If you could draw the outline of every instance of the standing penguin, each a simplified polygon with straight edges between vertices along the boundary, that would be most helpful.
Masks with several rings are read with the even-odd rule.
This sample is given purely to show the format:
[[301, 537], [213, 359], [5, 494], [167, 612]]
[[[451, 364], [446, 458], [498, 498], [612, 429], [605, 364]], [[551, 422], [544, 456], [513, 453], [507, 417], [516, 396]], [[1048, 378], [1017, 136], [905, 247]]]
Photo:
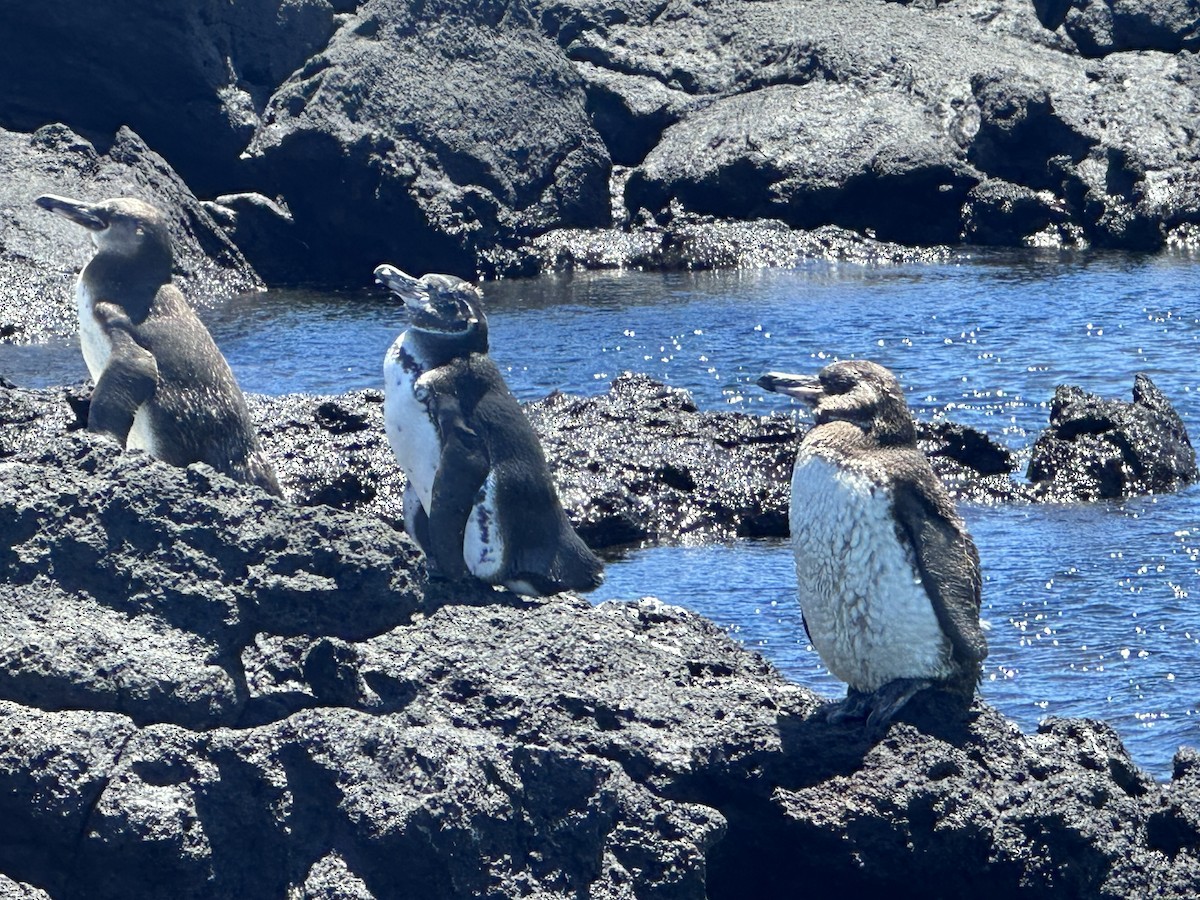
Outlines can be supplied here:
[[418, 279], [386, 264], [374, 270], [377, 280], [404, 301], [411, 323], [389, 348], [384, 360], [386, 436], [409, 482], [404, 497], [404, 525], [426, 554], [431, 574], [455, 580], [470, 574], [492, 585], [502, 585], [517, 593], [539, 596], [566, 590], [589, 591], [602, 584], [602, 564], [577, 535], [561, 507], [539, 440], [488, 353], [488, 328], [477, 286], [452, 276], [428, 274]]
[[890, 371], [870, 361], [843, 361], [826, 366], [816, 377], [769, 372], [758, 381], [763, 388], [799, 399], [813, 410], [816, 425], [804, 436], [798, 450], [791, 487], [790, 524], [801, 609], [810, 640], [830, 672], [848, 684], [847, 698], [828, 714], [833, 721], [866, 717], [870, 730], [886, 725], [900, 708], [919, 691], [933, 686], [970, 699], [979, 680], [987, 648], [980, 622], [981, 578], [977, 550], [951, 499], [916, 442], [915, 427], [900, 386]]
[[90, 405], [88, 430], [109, 434], [126, 447], [144, 449], [159, 460], [182, 467], [200, 461], [237, 480], [259, 485], [272, 494], [282, 495], [273, 468], [263, 454], [242, 393], [228, 365], [203, 324], [171, 280], [173, 254], [166, 222], [157, 208], [134, 198], [114, 198], [93, 204], [52, 195], [42, 195], [35, 203], [89, 230], [97, 252], [79, 275], [76, 292], [82, 353], [95, 385]]

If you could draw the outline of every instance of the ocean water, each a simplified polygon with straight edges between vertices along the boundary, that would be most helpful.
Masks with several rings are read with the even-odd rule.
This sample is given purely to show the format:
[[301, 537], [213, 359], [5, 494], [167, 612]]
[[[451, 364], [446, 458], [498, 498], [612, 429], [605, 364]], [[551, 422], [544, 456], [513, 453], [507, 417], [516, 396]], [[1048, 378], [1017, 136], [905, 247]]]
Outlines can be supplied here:
[[[601, 393], [621, 371], [639, 371], [692, 392], [699, 407], [760, 413], [790, 409], [788, 400], [760, 391], [753, 383], [766, 370], [815, 371], [833, 359], [865, 356], [894, 369], [919, 417], [939, 416], [981, 428], [1026, 459], [1057, 385], [1071, 382], [1100, 395], [1129, 398], [1135, 372], [1147, 372], [1174, 403], [1195, 438], [1200, 439], [1200, 263], [1182, 258], [1087, 254], [965, 254], [934, 264], [887, 266], [815, 263], [792, 269], [721, 273], [605, 273], [486, 284], [493, 354], [520, 399], [537, 399], [556, 389], [583, 394]], [[1135, 759], [1157, 777], [1167, 777], [1178, 745], [1200, 746], [1200, 488], [1181, 493], [1112, 503], [962, 508], [981, 554], [985, 577], [983, 613], [991, 628], [982, 694], [1028, 731], [1049, 714], [1103, 717], [1118, 729]], [[260, 393], [320, 392], [379, 386], [382, 354], [406, 322], [400, 305], [379, 291], [341, 294], [273, 292], [243, 296], [203, 315], [246, 390]], [[758, 541], [699, 547], [632, 549], [613, 559], [595, 601], [653, 596], [697, 610], [764, 655], [788, 676], [832, 698], [844, 692], [806, 643], [794, 597], [794, 574], [787, 542]], [[75, 344], [61, 342], [28, 347], [0, 346], [0, 375], [30, 387], [86, 378]]]

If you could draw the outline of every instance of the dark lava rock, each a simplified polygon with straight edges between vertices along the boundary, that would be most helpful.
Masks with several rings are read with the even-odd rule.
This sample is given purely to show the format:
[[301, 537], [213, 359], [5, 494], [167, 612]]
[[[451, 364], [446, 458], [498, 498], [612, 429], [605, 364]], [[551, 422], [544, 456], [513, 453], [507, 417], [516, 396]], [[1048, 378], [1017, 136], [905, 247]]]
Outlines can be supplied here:
[[30, 135], [0, 131], [0, 340], [41, 340], [51, 335], [74, 334], [78, 328], [75, 310], [74, 277], [95, 251], [86, 230], [33, 205], [39, 194], [51, 193], [89, 200], [132, 195], [157, 205], [168, 217], [175, 254], [175, 277], [190, 301], [199, 306], [261, 286], [261, 281], [231, 240], [212, 219], [175, 172], [132, 131], [121, 128], [104, 154], [62, 125], [49, 125]]
[[[589, 2], [559, 3], [580, 12], [566, 52], [604, 92], [605, 134], [622, 135], [646, 120], [664, 131], [630, 176], [624, 199], [632, 212], [643, 206], [656, 215], [676, 200], [687, 210], [723, 218], [774, 217], [800, 228], [831, 222], [906, 243], [955, 241], [968, 217], [970, 240], [1008, 243], [1044, 242], [1154, 249], [1181, 223], [1200, 220], [1199, 154], [1185, 136], [1200, 90], [1200, 69], [1191, 53], [1169, 56], [1123, 53], [1097, 61], [1078, 57], [1073, 40], [1053, 36], [1038, 24], [1029, 5], [978, 0], [905, 5], [858, 0], [829, 5], [718, 0], [702, 4], [674, 4], [666, 15], [600, 21]], [[1025, 227], [983, 225], [969, 189], [991, 178], [1050, 195], [1038, 204], [1066, 221], [1049, 236], [1041, 222]], [[1175, 9], [1174, 23], [1195, 23]]]
[[418, 553], [405, 537], [375, 518], [352, 516], [323, 506], [297, 507], [230, 481], [206, 466], [170, 467], [140, 452], [123, 452], [115, 442], [80, 431], [5, 454], [0, 474], [0, 587], [4, 633], [13, 638], [0, 653], [0, 683], [6, 698], [48, 709], [83, 708], [127, 713], [135, 721], [173, 722], [191, 727], [239, 721], [249, 701], [239, 655], [258, 633], [292, 635], [315, 631], [344, 638], [363, 638], [428, 611], [414, 568]]
[[[75, 898], [506, 897], [708, 898], [864, 895], [887, 888], [890, 896], [1191, 896], [1200, 872], [1200, 756], [1183, 750], [1168, 785], [1146, 778], [1103, 723], [1054, 719], [1027, 737], [983, 703], [961, 716], [915, 701], [879, 741], [814, 715], [821, 702], [702, 617], [652, 600], [594, 606], [570, 595], [531, 601], [491, 588], [457, 588], [436, 601], [424, 592], [419, 557], [408, 540], [371, 515], [289, 504], [198, 465], [176, 469], [69, 426], [77, 419], [63, 392], [0, 388], [0, 602], [5, 640], [0, 648], [0, 873], [0, 896]], [[692, 458], [705, 453], [730, 465], [795, 444], [789, 421], [697, 413], [685, 394], [629, 376], [596, 402], [552, 396], [533, 410], [541, 424], [578, 403], [575, 457], [585, 470], [592, 460], [581, 426], [617, 431], [619, 416], [633, 417], [649, 436], [621, 466], [640, 472], [648, 491], [698, 493], [711, 472]], [[364, 440], [379, 401], [363, 396], [293, 401], [330, 442]], [[1005, 462], [983, 443], [946, 428], [947, 453], [996, 469]]]
[[1174, 491], [1200, 479], [1195, 453], [1179, 414], [1146, 374], [1135, 376], [1132, 403], [1101, 398], [1074, 386], [1059, 386], [1051, 404], [1050, 427], [1036, 440], [1027, 475], [1041, 498], [1059, 501], [1085, 500]]
[[671, 127], [632, 175], [624, 192], [629, 209], [660, 213], [675, 199], [695, 213], [746, 219], [775, 217], [798, 229], [834, 224], [906, 244], [933, 244], [957, 241], [961, 229], [959, 209], [979, 177], [962, 159], [950, 136], [902, 93], [814, 82], [772, 85], [722, 99]]
[[582, 84], [555, 44], [543, 35], [523, 3], [489, 2], [470, 6], [448, 0], [413, 5], [402, 0], [368, 0], [337, 32], [326, 49], [294, 74], [273, 96], [248, 151], [259, 181], [288, 200], [299, 238], [320, 250], [296, 262], [311, 280], [359, 284], [385, 259], [411, 271], [441, 271], [469, 276], [532, 235], [552, 227], [600, 226], [609, 222], [608, 154], [588, 119]]
[[533, 239], [531, 250], [537, 270], [558, 272], [614, 269], [699, 270], [799, 265], [806, 260], [821, 259], [868, 264], [930, 261], [944, 259], [949, 253], [948, 247], [916, 248], [877, 240], [837, 226], [823, 226], [808, 231], [789, 228], [784, 222], [768, 219], [749, 221], [722, 219], [686, 213], [675, 216], [659, 227], [631, 229], [565, 230], [550, 231]]
[[1045, 26], [1052, 29], [1061, 26], [1085, 56], [1095, 57], [1123, 51], [1154, 50], [1172, 53], [1200, 49], [1200, 3], [1195, 0], [1071, 0], [1053, 5], [1043, 2]]
[[66, 0], [49, 5], [5, 4], [0, 8], [0, 33], [14, 36], [0, 62], [0, 83], [7, 85], [0, 97], [0, 126], [28, 132], [50, 122], [63, 122], [100, 144], [126, 124], [171, 162], [197, 192], [209, 196], [232, 186], [240, 154], [249, 142], [268, 98], [278, 85], [325, 45], [336, 26], [335, 8], [350, 5], [344, 0], [240, 0], [236, 3], [213, 0], [178, 5], [139, 0]]
[[736, 536], [778, 536], [787, 534], [787, 486], [795, 453], [796, 431], [790, 420], [781, 415], [764, 418], [739, 414], [701, 413], [686, 391], [670, 388], [642, 375], [619, 376], [605, 396], [585, 398], [556, 394], [526, 407], [555, 473], [563, 503], [582, 538], [594, 547], [644, 542], [730, 539]]

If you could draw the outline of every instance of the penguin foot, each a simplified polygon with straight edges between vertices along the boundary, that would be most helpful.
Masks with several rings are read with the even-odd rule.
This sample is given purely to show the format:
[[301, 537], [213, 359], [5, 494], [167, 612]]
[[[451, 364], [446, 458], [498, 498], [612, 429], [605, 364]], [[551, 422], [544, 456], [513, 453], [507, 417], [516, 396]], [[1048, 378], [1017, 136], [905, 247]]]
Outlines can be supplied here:
[[844, 700], [826, 705], [820, 712], [826, 722], [833, 724], [838, 724], [861, 721], [866, 719], [871, 710], [872, 694], [861, 692], [853, 688], [848, 688], [846, 696]]
[[901, 678], [885, 684], [868, 697], [871, 711], [866, 720], [866, 729], [873, 734], [885, 730], [899, 710], [917, 693], [932, 686], [933, 682], [927, 679], [913, 678]]

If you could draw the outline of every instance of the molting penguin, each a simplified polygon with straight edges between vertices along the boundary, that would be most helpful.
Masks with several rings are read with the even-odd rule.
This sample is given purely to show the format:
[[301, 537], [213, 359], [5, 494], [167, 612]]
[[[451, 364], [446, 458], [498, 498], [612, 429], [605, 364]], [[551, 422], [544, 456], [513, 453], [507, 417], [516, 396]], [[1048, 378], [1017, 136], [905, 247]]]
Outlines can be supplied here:
[[828, 365], [815, 377], [770, 372], [757, 382], [767, 390], [797, 398], [812, 408], [816, 424], [802, 439], [792, 474], [790, 523], [801, 609], [811, 642], [830, 671], [848, 684], [847, 699], [828, 714], [834, 721], [867, 716], [868, 729], [884, 726], [916, 692], [934, 686], [970, 700], [988, 650], [980, 622], [981, 577], [977, 551], [953, 502], [916, 443], [914, 423], [897, 380], [887, 369], [869, 361], [845, 361]]
[[404, 503], [405, 528], [424, 550], [432, 575], [458, 580], [469, 574], [493, 585], [504, 585], [514, 592], [537, 596], [566, 590], [589, 591], [602, 583], [602, 564], [574, 532], [557, 496], [539, 440], [488, 353], [488, 329], [477, 286], [449, 275], [429, 274], [417, 279], [387, 264], [375, 269], [376, 279], [403, 300], [410, 317], [410, 327], [400, 334], [385, 356], [385, 433], [408, 480]]
[[82, 353], [95, 385], [88, 418], [88, 430], [113, 435], [124, 447], [143, 449], [159, 459], [179, 467], [200, 461], [238, 480], [259, 485], [274, 495], [282, 495], [272, 467], [263, 455], [243, 395], [227, 363], [208, 332], [171, 279], [173, 254], [166, 222], [157, 208], [134, 198], [115, 198], [93, 204], [46, 194], [36, 199], [38, 205], [89, 230], [97, 251], [79, 275], [76, 292]]

